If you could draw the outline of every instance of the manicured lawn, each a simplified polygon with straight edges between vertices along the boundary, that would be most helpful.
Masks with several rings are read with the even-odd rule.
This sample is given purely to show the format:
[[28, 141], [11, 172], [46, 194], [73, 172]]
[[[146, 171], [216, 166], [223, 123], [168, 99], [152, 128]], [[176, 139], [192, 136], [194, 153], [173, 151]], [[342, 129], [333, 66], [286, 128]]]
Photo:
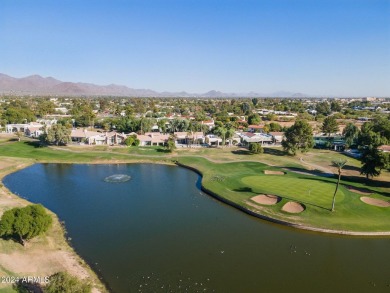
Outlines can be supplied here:
[[[82, 149], [78, 148], [66, 148], [62, 147], [60, 150], [49, 147], [39, 147], [39, 143], [28, 141], [21, 141], [23, 142], [8, 143], [0, 144], [0, 155], [3, 156], [25, 158], [31, 158], [43, 162], [53, 162], [86, 163], [94, 163], [94, 162], [119, 160], [124, 161], [131, 161], [138, 158], [133, 157], [128, 153], [128, 149], [124, 148], [123, 147], [124, 153], [108, 151], [101, 148]], [[155, 150], [151, 150], [156, 154], [160, 154]], [[150, 160], [154, 160], [154, 158], [150, 158]]]
[[[332, 199], [336, 184], [336, 179], [316, 176], [303, 175], [289, 172], [285, 175], [265, 175], [263, 170], [281, 170], [277, 168], [254, 162], [224, 163], [216, 164], [201, 158], [181, 157], [178, 162], [198, 169], [203, 175], [202, 183], [205, 188], [237, 204], [247, 208], [262, 215], [289, 222], [325, 229], [342, 230], [366, 232], [390, 231], [390, 208], [383, 208], [367, 205], [360, 200], [361, 195], [348, 190], [345, 185], [352, 185], [358, 187], [363, 187], [362, 183], [342, 182], [336, 197], [336, 208], [334, 212], [330, 211]], [[253, 206], [250, 198], [260, 193], [274, 194], [282, 197], [281, 201], [273, 206]], [[291, 200], [305, 204], [306, 210], [299, 214], [289, 214], [282, 211], [282, 205]], [[389, 200], [390, 195], [385, 188], [364, 186], [373, 192], [372, 197]]]
[[[298, 201], [308, 205], [313, 205], [325, 208], [330, 208], [332, 199], [335, 189], [335, 184], [334, 184], [317, 179], [317, 177], [309, 178], [308, 177], [300, 178], [290, 176], [270, 175], [264, 176], [248, 176], [241, 179], [243, 185], [250, 186], [255, 193], [275, 194], [291, 200]], [[344, 194], [343, 190], [339, 190], [337, 196], [338, 200], [342, 200], [344, 198]]]

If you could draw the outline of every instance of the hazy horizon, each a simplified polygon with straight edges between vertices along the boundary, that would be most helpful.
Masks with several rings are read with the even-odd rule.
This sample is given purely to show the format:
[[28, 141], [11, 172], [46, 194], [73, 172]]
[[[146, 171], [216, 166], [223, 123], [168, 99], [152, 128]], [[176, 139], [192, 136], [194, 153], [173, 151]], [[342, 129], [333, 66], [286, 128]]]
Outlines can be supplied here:
[[35, 74], [52, 77], [62, 81], [91, 83], [100, 85], [117, 84], [139, 89], [150, 89], [156, 91], [202, 93], [214, 90], [226, 93], [246, 93], [253, 92], [264, 94], [285, 91], [316, 96], [390, 96], [390, 0], [301, 0], [297, 1], [281, 0], [245, 1], [187, 0], [112, 1], [98, 0], [92, 4], [75, 0], [43, 1], [22, 1], [3, 0], [0, 12], [0, 36], [2, 40], [0, 72], [15, 77], [23, 77]]

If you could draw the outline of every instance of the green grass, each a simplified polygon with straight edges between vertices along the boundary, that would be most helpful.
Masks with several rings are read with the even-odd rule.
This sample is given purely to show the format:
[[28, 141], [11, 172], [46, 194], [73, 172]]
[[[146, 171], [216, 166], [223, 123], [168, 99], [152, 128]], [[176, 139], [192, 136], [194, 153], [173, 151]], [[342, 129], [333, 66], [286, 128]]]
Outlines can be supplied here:
[[6, 287], [8, 288], [0, 288], [0, 293], [15, 293], [18, 291], [16, 291], [10, 287]]
[[[198, 169], [203, 175], [202, 183], [205, 188], [239, 205], [263, 215], [284, 221], [325, 229], [364, 232], [371, 232], [390, 231], [390, 209], [371, 206], [360, 201], [361, 195], [349, 191], [344, 185], [364, 186], [360, 184], [342, 181], [336, 197], [336, 208], [334, 212], [330, 211], [333, 195], [336, 185], [336, 179], [316, 176], [307, 176], [289, 172], [285, 175], [265, 175], [263, 170], [281, 170], [277, 168], [254, 162], [227, 163], [215, 164], [201, 158], [184, 157], [179, 159], [180, 163]], [[282, 197], [281, 201], [273, 206], [262, 206], [254, 207], [251, 203], [250, 198], [260, 193], [274, 194]], [[282, 205], [291, 200], [305, 204], [306, 210], [299, 214], [289, 214], [281, 211]], [[373, 197], [388, 200], [390, 196], [382, 187], [365, 187], [373, 192]], [[222, 177], [224, 181], [212, 180], [216, 175]]]
[[[39, 143], [28, 141], [22, 141], [9, 144], [0, 144], [0, 155], [2, 156], [22, 158], [31, 158], [43, 162], [47, 162], [92, 163], [98, 161], [126, 160], [130, 161], [138, 158], [132, 157], [131, 153], [125, 152], [123, 153], [119, 152], [108, 152], [99, 147], [88, 150], [80, 149], [82, 150], [69, 148], [68, 150], [59, 150], [48, 147], [39, 147]], [[158, 150], [154, 150], [155, 154], [159, 154]], [[162, 158], [164, 153], [161, 153], [161, 156], [157, 155], [157, 156]], [[123, 148], [124, 152], [129, 149]]]
[[[316, 177], [310, 178], [298, 178], [290, 176], [270, 175], [264, 176], [251, 176], [243, 177], [242, 180], [243, 186], [250, 186], [255, 193], [260, 193], [273, 194], [309, 205], [313, 205], [325, 208], [330, 208], [330, 204], [335, 190], [335, 185], [321, 180]], [[343, 190], [339, 190], [337, 196], [339, 200], [344, 199], [344, 194]]]

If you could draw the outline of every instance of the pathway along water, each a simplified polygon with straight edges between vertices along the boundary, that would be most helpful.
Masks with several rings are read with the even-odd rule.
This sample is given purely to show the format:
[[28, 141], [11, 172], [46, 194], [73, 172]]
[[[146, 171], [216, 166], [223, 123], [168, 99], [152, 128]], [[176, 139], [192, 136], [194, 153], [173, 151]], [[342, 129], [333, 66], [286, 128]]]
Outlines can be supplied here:
[[[301, 231], [272, 224], [247, 215], [200, 192], [200, 177], [192, 171], [180, 167], [148, 164], [105, 165], [37, 164], [5, 177], [4, 183], [10, 190], [35, 203], [41, 203], [53, 211], [64, 221], [74, 248], [109, 285], [113, 292], [325, 292], [388, 292], [390, 288], [390, 238], [369, 238], [326, 235]], [[112, 174], [125, 174], [131, 176], [131, 181], [119, 183], [108, 183], [103, 180]]]

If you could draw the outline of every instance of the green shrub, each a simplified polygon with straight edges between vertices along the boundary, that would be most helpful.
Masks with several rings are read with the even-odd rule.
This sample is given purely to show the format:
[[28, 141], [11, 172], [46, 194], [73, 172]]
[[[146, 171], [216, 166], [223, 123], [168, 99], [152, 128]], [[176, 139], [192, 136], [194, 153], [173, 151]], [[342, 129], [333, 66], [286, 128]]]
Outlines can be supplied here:
[[250, 153], [255, 154], [259, 154], [264, 152], [264, 149], [263, 149], [261, 144], [257, 143], [250, 143], [249, 145], [249, 149]]
[[44, 288], [43, 293], [57, 293], [61, 292], [62, 293], [91, 293], [91, 284], [83, 282], [67, 273], [63, 272], [59, 272], [50, 276], [50, 281], [48, 285]]
[[50, 215], [48, 215], [42, 205], [36, 204], [38, 205], [30, 205], [23, 208], [14, 208], [10, 210], [5, 211], [1, 218], [0, 223], [0, 237], [13, 238], [19, 241], [23, 245], [30, 239], [39, 235], [47, 231], [53, 221]]

